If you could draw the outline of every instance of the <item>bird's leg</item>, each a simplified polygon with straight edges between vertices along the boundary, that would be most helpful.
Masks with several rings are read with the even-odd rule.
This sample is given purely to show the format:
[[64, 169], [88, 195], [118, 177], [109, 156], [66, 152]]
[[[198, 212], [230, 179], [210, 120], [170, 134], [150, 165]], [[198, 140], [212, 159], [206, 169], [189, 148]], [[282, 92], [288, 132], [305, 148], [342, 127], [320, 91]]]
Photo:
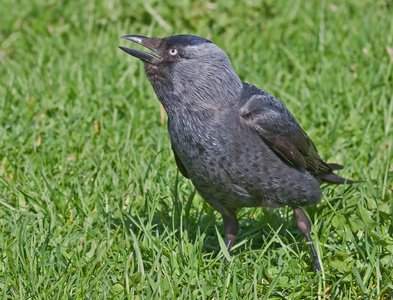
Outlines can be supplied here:
[[312, 254], [314, 262], [314, 272], [316, 272], [321, 271], [321, 267], [320, 264], [314, 245], [310, 235], [311, 231], [311, 223], [309, 219], [306, 215], [301, 208], [295, 207], [293, 209], [296, 217], [297, 225], [300, 231], [305, 235], [310, 247]]
[[[227, 244], [227, 249], [229, 253], [231, 249], [231, 248], [235, 242], [238, 234], [239, 228], [239, 224], [236, 215], [235, 211], [227, 211], [224, 213], [222, 213], [223, 220], [226, 238]], [[225, 263], [226, 259], [225, 256], [224, 256], [223, 260]]]

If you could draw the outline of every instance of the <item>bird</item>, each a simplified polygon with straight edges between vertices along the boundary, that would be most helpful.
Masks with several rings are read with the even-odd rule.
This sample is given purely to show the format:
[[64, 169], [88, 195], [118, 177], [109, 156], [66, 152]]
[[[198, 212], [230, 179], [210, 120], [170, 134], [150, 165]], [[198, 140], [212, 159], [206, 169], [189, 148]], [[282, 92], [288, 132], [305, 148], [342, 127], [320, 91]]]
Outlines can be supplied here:
[[288, 206], [293, 209], [298, 228], [308, 241], [314, 265], [314, 272], [321, 272], [321, 265], [311, 237], [311, 222], [304, 211], [306, 206], [320, 203], [321, 197], [321, 183], [333, 184], [354, 183], [355, 181], [338, 176], [334, 171], [342, 169], [342, 165], [334, 163], [327, 163], [319, 156], [316, 146], [282, 102], [267, 92], [241, 80], [233, 68], [230, 60], [226, 52], [208, 39], [192, 35], [175, 35], [162, 38], [133, 35], [126, 35], [121, 37], [144, 47], [150, 52], [119, 46], [124, 52], [143, 61], [145, 73], [166, 112], [168, 119], [167, 125], [176, 164], [181, 174], [190, 180], [204, 200], [222, 215], [227, 250], [230, 251], [237, 238], [239, 231], [239, 224], [236, 214], [238, 210], [244, 207], [266, 207], [275, 208]]

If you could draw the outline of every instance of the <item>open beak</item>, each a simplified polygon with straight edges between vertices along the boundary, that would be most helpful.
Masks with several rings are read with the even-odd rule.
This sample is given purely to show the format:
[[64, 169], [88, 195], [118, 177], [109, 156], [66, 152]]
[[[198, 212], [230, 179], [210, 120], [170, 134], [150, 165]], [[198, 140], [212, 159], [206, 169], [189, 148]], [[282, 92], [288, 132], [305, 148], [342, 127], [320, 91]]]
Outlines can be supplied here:
[[158, 55], [157, 50], [162, 41], [161, 39], [157, 38], [150, 38], [142, 36], [136, 35], [125, 35], [127, 36], [122, 36], [122, 38], [129, 40], [143, 46], [147, 48], [156, 54], [156, 55], [151, 54], [146, 52], [134, 49], [119, 46], [120, 49], [131, 55], [140, 59], [145, 62], [149, 63], [150, 64], [156, 64], [162, 61], [162, 58]]

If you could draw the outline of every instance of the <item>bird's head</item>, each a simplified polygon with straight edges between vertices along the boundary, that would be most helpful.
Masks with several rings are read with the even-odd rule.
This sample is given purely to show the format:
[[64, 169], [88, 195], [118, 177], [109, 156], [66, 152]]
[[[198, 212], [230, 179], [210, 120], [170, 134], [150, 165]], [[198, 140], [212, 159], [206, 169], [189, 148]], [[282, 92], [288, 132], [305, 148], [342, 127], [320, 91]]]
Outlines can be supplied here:
[[240, 92], [242, 85], [240, 80], [233, 68], [229, 59], [225, 52], [213, 43], [206, 39], [197, 36], [187, 35], [176, 35], [163, 38], [152, 38], [136, 35], [127, 35], [122, 37], [145, 47], [153, 52], [151, 53], [124, 47], [119, 47], [124, 51], [129, 54], [142, 60], [144, 63], [146, 73], [156, 92], [161, 102], [164, 101], [165, 94], [181, 94], [190, 101], [194, 102], [200, 97], [206, 100], [207, 93], [216, 98], [215, 91], [219, 95], [224, 96], [228, 93], [236, 95]]

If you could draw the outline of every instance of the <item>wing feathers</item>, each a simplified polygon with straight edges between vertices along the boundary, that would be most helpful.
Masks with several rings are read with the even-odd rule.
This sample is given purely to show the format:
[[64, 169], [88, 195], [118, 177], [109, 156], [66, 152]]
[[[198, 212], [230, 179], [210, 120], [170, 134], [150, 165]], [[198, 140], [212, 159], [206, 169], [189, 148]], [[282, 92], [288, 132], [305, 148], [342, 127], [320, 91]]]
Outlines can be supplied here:
[[187, 171], [185, 167], [178, 156], [175, 150], [172, 145], [172, 150], [174, 154], [176, 164], [178, 168], [184, 177], [188, 178], [188, 179], [190, 178]]
[[269, 94], [246, 83], [244, 87], [246, 91], [242, 98], [242, 105], [239, 112], [245, 123], [256, 131], [269, 147], [285, 160], [296, 167], [302, 167], [313, 175], [325, 181], [333, 183], [352, 183], [353, 181], [342, 178], [333, 173], [333, 170], [339, 170], [343, 168], [341, 165], [333, 163], [329, 164], [325, 163], [320, 157], [314, 144], [308, 136], [298, 124], [296, 120], [284, 105], [277, 99]]

